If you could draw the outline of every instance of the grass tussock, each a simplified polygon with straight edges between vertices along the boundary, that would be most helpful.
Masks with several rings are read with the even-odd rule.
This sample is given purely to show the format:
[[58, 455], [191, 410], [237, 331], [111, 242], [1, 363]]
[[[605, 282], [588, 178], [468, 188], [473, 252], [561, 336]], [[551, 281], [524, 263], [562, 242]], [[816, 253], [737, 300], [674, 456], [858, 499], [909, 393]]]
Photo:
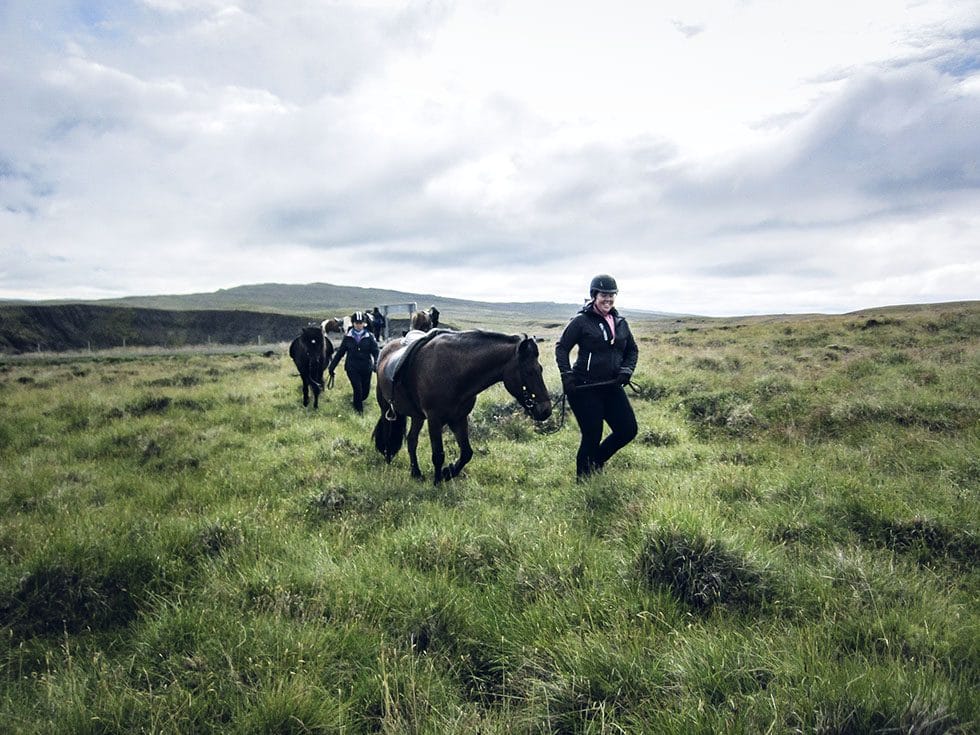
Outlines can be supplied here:
[[757, 609], [773, 596], [773, 583], [764, 569], [721, 541], [708, 538], [701, 534], [685, 532], [675, 529], [653, 529], [640, 550], [637, 566], [641, 581], [651, 587], [664, 587], [694, 610], [704, 614], [719, 605], [738, 610], [748, 611]]
[[158, 580], [161, 571], [153, 559], [136, 552], [116, 559], [95, 558], [82, 552], [69, 559], [55, 559], [37, 565], [25, 573], [0, 596], [0, 623], [18, 641], [37, 636], [56, 636], [60, 634], [110, 629], [130, 623], [137, 615], [143, 596]]
[[919, 516], [908, 518], [889, 518], [858, 505], [845, 510], [849, 525], [863, 540], [913, 559], [919, 564], [953, 564], [968, 568], [974, 567], [980, 558], [980, 543], [976, 534], [967, 529], [952, 528], [934, 519]]

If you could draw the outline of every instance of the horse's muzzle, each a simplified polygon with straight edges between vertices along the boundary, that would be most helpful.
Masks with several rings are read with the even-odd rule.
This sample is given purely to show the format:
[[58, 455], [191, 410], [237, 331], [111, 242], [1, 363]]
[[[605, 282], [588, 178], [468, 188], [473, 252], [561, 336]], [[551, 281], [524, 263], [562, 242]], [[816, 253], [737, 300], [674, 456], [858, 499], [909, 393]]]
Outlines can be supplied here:
[[550, 400], [547, 400], [534, 402], [526, 408], [530, 417], [536, 421], [544, 421], [548, 419], [552, 412], [552, 404]]

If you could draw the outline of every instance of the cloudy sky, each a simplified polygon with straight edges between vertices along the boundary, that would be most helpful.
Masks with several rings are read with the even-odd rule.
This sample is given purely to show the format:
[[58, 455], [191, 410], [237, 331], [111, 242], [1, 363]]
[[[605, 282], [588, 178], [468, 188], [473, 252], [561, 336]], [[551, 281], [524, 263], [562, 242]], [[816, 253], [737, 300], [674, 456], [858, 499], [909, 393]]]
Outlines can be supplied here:
[[325, 282], [491, 301], [580, 301], [593, 274], [608, 271], [619, 280], [621, 307], [717, 315], [848, 311], [872, 306], [980, 298], [980, 7], [975, 0], [602, 0], [433, 0], [427, 3], [386, 0], [0, 0], [0, 298], [89, 298], [210, 291], [244, 284]]

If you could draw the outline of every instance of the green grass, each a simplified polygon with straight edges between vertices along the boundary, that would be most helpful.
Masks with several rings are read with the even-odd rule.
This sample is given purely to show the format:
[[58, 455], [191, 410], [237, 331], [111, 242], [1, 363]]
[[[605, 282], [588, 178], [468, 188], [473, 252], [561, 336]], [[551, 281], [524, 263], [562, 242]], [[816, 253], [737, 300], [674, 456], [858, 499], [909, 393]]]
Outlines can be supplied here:
[[[980, 553], [980, 305], [877, 310], [873, 315], [677, 322], [675, 330], [638, 322], [638, 438], [587, 484], [573, 480], [578, 433], [571, 413], [558, 433], [537, 433], [499, 385], [482, 395], [472, 416], [475, 456], [461, 479], [437, 486], [411, 480], [404, 449], [389, 467], [370, 442], [378, 407], [356, 416], [342, 374], [316, 411], [301, 406], [299, 380], [283, 351], [99, 353], [0, 359], [0, 721], [13, 733], [756, 733], [968, 733], [980, 727]], [[549, 342], [542, 349], [548, 385], [559, 386]], [[431, 475], [427, 441], [422, 438], [420, 460]]]

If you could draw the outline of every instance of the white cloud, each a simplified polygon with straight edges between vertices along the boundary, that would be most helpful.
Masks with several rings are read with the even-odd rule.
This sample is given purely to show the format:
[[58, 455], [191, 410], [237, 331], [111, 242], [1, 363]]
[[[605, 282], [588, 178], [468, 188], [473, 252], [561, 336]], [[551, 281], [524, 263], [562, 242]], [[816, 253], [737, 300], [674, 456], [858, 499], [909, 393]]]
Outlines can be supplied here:
[[980, 125], [980, 20], [966, 1], [827, 3], [810, 7], [761, 0], [607, 4], [503, 0], [467, 3], [361, 2], [145, 2], [78, 9], [75, 4], [11, 2], [0, 8], [0, 98], [0, 259], [0, 297], [85, 297], [206, 290], [264, 281], [344, 283], [481, 299], [579, 301], [593, 272], [608, 271], [620, 277], [623, 306], [714, 314], [848, 310], [883, 303], [977, 298]]

